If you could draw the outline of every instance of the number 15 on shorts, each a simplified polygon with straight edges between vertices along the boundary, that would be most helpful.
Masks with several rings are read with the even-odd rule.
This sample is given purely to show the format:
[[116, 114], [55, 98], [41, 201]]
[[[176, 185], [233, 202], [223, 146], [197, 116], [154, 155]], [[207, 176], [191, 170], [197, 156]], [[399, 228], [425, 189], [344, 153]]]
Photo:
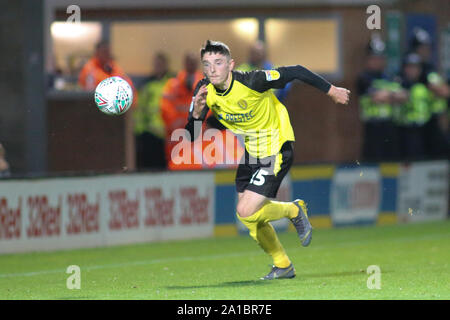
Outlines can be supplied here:
[[263, 185], [265, 182], [265, 178], [264, 176], [269, 174], [269, 172], [263, 169], [258, 169], [253, 175], [250, 181], [250, 184], [255, 184], [253, 185], [259, 186]]

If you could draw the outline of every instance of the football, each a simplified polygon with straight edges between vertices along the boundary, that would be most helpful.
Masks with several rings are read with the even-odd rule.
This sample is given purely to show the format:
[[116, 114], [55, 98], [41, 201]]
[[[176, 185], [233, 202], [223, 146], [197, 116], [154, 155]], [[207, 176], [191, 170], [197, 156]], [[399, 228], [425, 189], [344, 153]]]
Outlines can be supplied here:
[[126, 112], [130, 107], [133, 101], [133, 91], [129, 83], [125, 80], [118, 76], [114, 76], [103, 80], [98, 85], [95, 90], [95, 102], [99, 110], [109, 115], [120, 115]]

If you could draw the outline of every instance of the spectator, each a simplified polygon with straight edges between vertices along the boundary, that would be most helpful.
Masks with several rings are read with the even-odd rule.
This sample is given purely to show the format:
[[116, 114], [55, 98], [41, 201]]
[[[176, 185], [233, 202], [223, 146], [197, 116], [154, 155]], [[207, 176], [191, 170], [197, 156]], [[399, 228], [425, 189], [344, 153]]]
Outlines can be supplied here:
[[136, 139], [136, 152], [137, 168], [142, 169], [146, 168], [161, 169], [166, 168], [167, 164], [165, 153], [165, 144], [166, 130], [161, 111], [161, 100], [164, 86], [173, 75], [169, 70], [168, 65], [168, 59], [164, 53], [160, 52], [153, 57], [153, 72], [147, 81], [139, 91], [139, 95], [137, 107], [134, 111], [134, 131]]
[[450, 91], [448, 86], [440, 75], [436, 72], [432, 57], [432, 39], [428, 32], [421, 28], [414, 28], [411, 44], [411, 50], [420, 56], [421, 60], [421, 67], [422, 71], [420, 77], [420, 82], [426, 85], [430, 92], [430, 118], [424, 126], [424, 130], [425, 138], [427, 142], [426, 147], [426, 153], [428, 157], [435, 158], [445, 158], [450, 156], [450, 145], [445, 136], [445, 128], [440, 124], [447, 120], [447, 100], [450, 96]]
[[164, 121], [166, 130], [166, 158], [169, 162], [171, 155], [171, 151], [176, 142], [171, 142], [171, 135], [173, 131], [179, 128], [184, 128], [188, 114], [194, 91], [197, 82], [203, 78], [203, 74], [198, 69], [198, 60], [197, 56], [191, 53], [187, 53], [184, 57], [184, 69], [177, 74], [177, 76], [168, 80], [163, 89], [163, 96], [161, 100], [161, 107], [162, 117]]
[[266, 60], [266, 53], [265, 44], [261, 41], [257, 41], [251, 45], [249, 52], [248, 61], [240, 65], [236, 70], [245, 71], [261, 70], [270, 69], [273, 67], [271, 63]]
[[6, 154], [5, 150], [2, 144], [0, 142], [0, 178], [10, 177], [10, 168], [8, 163], [5, 158], [5, 154]]
[[430, 92], [426, 85], [420, 81], [422, 70], [422, 62], [420, 56], [414, 53], [410, 53], [404, 59], [402, 69], [402, 77], [401, 79], [402, 87], [408, 90], [408, 98], [401, 108], [398, 119], [400, 127], [400, 143], [402, 156], [403, 160], [413, 160], [426, 158], [426, 146], [427, 142], [424, 127], [431, 117], [430, 106]]
[[[112, 76], [119, 76], [128, 82], [134, 88], [132, 81], [124, 72], [121, 68], [113, 59], [110, 50], [109, 42], [105, 41], [100, 41], [96, 46], [95, 53], [93, 57], [84, 65], [79, 75], [79, 83], [80, 87], [86, 90], [93, 91], [100, 82], [105, 79]], [[136, 100], [138, 95], [134, 94], [134, 103]]]
[[357, 92], [359, 97], [360, 111], [360, 117], [364, 124], [364, 130], [363, 149], [362, 156], [365, 161], [374, 161], [393, 160], [399, 158], [398, 132], [393, 121], [394, 108], [393, 93], [401, 89], [399, 84], [390, 81], [385, 73], [386, 60], [385, 57], [385, 44], [376, 33], [369, 43], [367, 49], [366, 61], [364, 70], [358, 75], [357, 82]]
[[[271, 70], [274, 66], [267, 59], [266, 49], [263, 41], [257, 41], [250, 47], [248, 61], [240, 65], [236, 70], [246, 72], [256, 70]], [[278, 99], [282, 102], [286, 99], [288, 93], [291, 87], [291, 82], [284, 87], [286, 88], [276, 90], [276, 95]]]

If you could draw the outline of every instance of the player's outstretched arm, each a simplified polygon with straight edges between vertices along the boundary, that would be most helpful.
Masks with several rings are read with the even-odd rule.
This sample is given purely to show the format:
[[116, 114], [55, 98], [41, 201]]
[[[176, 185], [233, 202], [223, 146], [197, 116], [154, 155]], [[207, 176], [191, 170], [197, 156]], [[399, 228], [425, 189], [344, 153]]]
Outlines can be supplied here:
[[346, 89], [347, 88], [336, 87], [333, 85], [331, 85], [329, 90], [327, 93], [328, 97], [329, 95], [335, 103], [346, 104], [348, 104], [350, 95], [350, 90]]
[[[260, 70], [248, 73], [242, 77], [249, 77], [248, 86], [257, 91], [262, 92], [271, 89], [277, 89], [284, 88], [286, 84], [296, 79], [316, 88], [331, 97], [335, 103], [347, 104], [348, 103], [350, 91], [344, 88], [335, 87], [329, 82], [318, 74], [315, 73], [300, 65], [296, 65], [292, 66], [287, 66], [281, 67], [271, 70]], [[247, 81], [245, 78], [242, 80]]]

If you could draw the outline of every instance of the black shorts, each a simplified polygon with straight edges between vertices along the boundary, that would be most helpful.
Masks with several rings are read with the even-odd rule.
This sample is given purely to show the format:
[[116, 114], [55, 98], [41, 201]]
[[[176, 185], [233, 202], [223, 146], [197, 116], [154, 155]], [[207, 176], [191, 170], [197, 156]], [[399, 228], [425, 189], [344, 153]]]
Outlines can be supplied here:
[[278, 154], [265, 158], [257, 159], [253, 157], [246, 151], [242, 158], [237, 170], [235, 182], [236, 182], [236, 188], [239, 193], [249, 190], [265, 196], [269, 198], [275, 198], [282, 181], [285, 176], [288, 172], [293, 162], [293, 141], [286, 141], [283, 145]]

